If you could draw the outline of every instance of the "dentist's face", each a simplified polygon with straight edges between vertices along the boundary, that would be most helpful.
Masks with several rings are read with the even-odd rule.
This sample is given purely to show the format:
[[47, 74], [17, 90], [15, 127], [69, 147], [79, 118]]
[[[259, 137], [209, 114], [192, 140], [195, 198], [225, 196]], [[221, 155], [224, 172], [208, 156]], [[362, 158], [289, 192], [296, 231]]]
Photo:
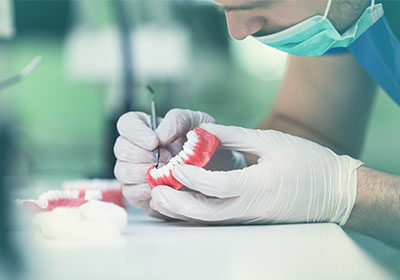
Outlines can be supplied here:
[[[323, 15], [327, 6], [328, 0], [213, 0], [225, 11], [229, 33], [234, 39], [241, 40], [250, 35], [261, 36], [277, 32], [292, 26], [305, 19], [318, 14]], [[331, 10], [328, 16], [340, 32], [349, 27], [361, 14], [363, 10], [361, 6], [365, 8], [370, 0], [355, 0], [358, 4], [354, 7], [352, 7], [353, 0], [338, 0], [333, 2]], [[336, 21], [335, 19], [341, 19]]]

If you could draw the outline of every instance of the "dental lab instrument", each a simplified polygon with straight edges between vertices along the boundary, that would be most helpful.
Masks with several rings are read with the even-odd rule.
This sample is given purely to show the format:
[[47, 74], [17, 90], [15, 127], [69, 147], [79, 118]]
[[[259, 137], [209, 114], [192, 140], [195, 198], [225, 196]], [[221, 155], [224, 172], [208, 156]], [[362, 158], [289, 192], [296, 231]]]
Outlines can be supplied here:
[[28, 76], [41, 64], [42, 60], [42, 56], [36, 56], [20, 73], [10, 78], [0, 81], [0, 91], [1, 91], [11, 86], [20, 82]]
[[[148, 85], [147, 86], [148, 91], [149, 89], [151, 100], [151, 127], [153, 131], [155, 131], [157, 127], [157, 118], [155, 100], [154, 91], [152, 87]], [[158, 148], [154, 150], [154, 154], [156, 162], [155, 168], [158, 168], [159, 163], [160, 151], [159, 147], [156, 147]]]

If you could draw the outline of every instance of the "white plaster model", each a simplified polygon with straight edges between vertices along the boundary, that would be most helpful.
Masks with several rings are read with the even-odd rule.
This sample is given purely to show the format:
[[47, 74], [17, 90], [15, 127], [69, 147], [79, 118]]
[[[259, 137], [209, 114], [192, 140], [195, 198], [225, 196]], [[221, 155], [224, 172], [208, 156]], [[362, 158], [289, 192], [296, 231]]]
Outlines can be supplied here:
[[38, 226], [42, 236], [46, 238], [60, 240], [99, 240], [115, 239], [120, 237], [123, 230], [127, 224], [127, 214], [124, 209], [112, 203], [97, 201], [91, 201], [78, 207], [58, 207], [51, 211], [40, 212], [34, 216], [34, 224]]

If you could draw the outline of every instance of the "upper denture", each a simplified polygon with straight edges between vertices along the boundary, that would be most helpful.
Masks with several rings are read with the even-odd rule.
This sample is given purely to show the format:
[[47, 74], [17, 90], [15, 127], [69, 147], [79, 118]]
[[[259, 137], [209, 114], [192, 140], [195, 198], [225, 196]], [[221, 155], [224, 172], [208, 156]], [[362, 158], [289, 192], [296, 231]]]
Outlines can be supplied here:
[[151, 188], [152, 189], [159, 185], [166, 185], [178, 190], [183, 185], [174, 178], [171, 171], [175, 166], [184, 164], [193, 165], [200, 167], [204, 167], [208, 163], [219, 144], [219, 140], [217, 137], [203, 129], [197, 127], [186, 134], [187, 140], [184, 144], [182, 151], [174, 157], [164, 166], [158, 169], [154, 166], [149, 169], [147, 173], [147, 179]]

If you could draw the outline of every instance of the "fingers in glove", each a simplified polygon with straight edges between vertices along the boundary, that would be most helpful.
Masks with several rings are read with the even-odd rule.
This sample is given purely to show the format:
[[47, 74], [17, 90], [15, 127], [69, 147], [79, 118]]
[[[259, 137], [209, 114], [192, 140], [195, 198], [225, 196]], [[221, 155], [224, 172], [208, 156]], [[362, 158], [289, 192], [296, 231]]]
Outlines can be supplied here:
[[152, 165], [152, 164], [129, 163], [118, 160], [117, 160], [116, 164], [114, 168], [114, 174], [116, 178], [120, 183], [125, 185], [128, 184], [139, 184], [146, 183], [147, 181], [146, 174], [148, 170]]
[[155, 210], [150, 207], [150, 199], [146, 200], [137, 201], [133, 202], [129, 201], [134, 207], [142, 211], [148, 216], [158, 219], [161, 219], [165, 221], [176, 221], [177, 219], [172, 218], [161, 213]]
[[167, 145], [166, 148], [171, 153], [172, 157], [176, 155], [180, 152], [182, 151], [184, 143], [187, 141], [186, 137], [182, 137], [180, 138], [179, 138], [170, 144]]
[[267, 148], [265, 139], [261, 135], [260, 130], [241, 128], [243, 127], [230, 126], [226, 126], [206, 123], [199, 126], [204, 129], [210, 133], [216, 136], [220, 141], [220, 147], [241, 152], [253, 154], [259, 156], [259, 157], [263, 155], [263, 149], [260, 149], [260, 147]]
[[130, 112], [125, 114], [120, 117], [117, 123], [117, 127], [119, 134], [134, 144], [146, 150], [151, 151], [155, 149], [159, 144], [159, 142], [156, 133], [151, 129], [150, 124], [150, 116], [142, 112]]
[[[115, 156], [118, 160], [127, 162], [136, 163], [155, 163], [155, 159], [154, 152], [146, 150], [132, 143], [124, 137], [118, 137], [114, 146], [114, 152]], [[168, 162], [172, 156], [170, 152], [166, 149], [160, 149], [160, 162]]]
[[151, 208], [150, 203], [151, 200], [147, 202], [147, 207], [148, 205], [147, 211], [145, 211], [146, 215], [147, 215], [154, 218], [163, 220], [169, 222], [177, 221], [181, 219], [177, 219], [159, 212]]
[[172, 173], [175, 179], [176, 179], [185, 186], [208, 196], [223, 198], [236, 197], [241, 195], [244, 191], [244, 190], [241, 184], [242, 180], [240, 178], [243, 170], [223, 171], [212, 171], [191, 165], [180, 165], [172, 168]]
[[156, 131], [159, 140], [161, 145], [167, 145], [173, 142], [179, 138], [183, 136], [189, 131], [198, 126], [202, 123], [214, 123], [215, 119], [209, 115], [205, 113], [197, 111], [186, 110], [182, 109], [171, 109], [165, 116], [163, 120], [158, 127]]
[[[152, 210], [156, 213], [158, 213], [163, 216], [170, 218], [171, 220], [175, 220], [186, 221], [190, 222], [191, 220], [190, 218], [180, 215], [170, 211], [169, 210], [162, 207], [162, 206], [152, 199], [151, 201], [150, 199], [150, 204], [149, 204]], [[160, 187], [159, 185], [158, 187]], [[162, 187], [164, 187], [163, 185]]]
[[215, 198], [211, 198], [199, 193], [179, 191], [177, 191], [169, 187], [163, 186], [159, 186], [151, 191], [152, 199], [152, 207], [163, 214], [167, 214], [185, 220], [197, 222], [207, 222], [216, 223], [229, 220], [236, 215], [235, 207], [230, 207], [236, 198], [221, 199]]
[[174, 213], [163, 207], [153, 200], [150, 201], [150, 207], [155, 210], [153, 211], [162, 215], [162, 216], [167, 217], [172, 221], [184, 221], [199, 224], [207, 224], [205, 225], [214, 224], [220, 224], [215, 222], [205, 221], [199, 220], [188, 217]]
[[139, 201], [147, 201], [151, 199], [151, 190], [149, 184], [145, 183], [141, 184], [127, 185], [123, 185], [122, 190], [123, 195], [129, 202], [135, 206], [135, 204]]

